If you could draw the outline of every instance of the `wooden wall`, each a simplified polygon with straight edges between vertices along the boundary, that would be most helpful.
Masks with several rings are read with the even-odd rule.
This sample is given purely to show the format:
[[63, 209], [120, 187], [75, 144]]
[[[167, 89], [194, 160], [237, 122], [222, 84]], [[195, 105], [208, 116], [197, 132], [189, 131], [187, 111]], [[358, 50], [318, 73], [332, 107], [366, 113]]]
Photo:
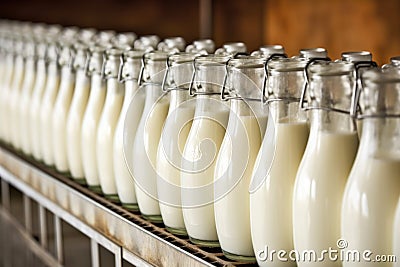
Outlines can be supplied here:
[[200, 27], [199, 4], [203, 1], [212, 1], [211, 28], [211, 36], [216, 42], [218, 46], [225, 42], [241, 40], [247, 43], [249, 50], [254, 50], [262, 44], [283, 44], [290, 56], [296, 54], [300, 48], [322, 46], [327, 48], [331, 57], [336, 58], [340, 57], [340, 52], [348, 50], [368, 50], [373, 52], [375, 60], [381, 64], [387, 62], [391, 56], [400, 55], [400, 20], [398, 16], [400, 9], [400, 1], [394, 0], [237, 0], [99, 0], [0, 0], [0, 17], [80, 26], [85, 27], [95, 27], [101, 29], [113, 29], [121, 31], [134, 31], [140, 35], [145, 34], [156, 33], [162, 37], [182, 35], [189, 43], [199, 37], [201, 32]]

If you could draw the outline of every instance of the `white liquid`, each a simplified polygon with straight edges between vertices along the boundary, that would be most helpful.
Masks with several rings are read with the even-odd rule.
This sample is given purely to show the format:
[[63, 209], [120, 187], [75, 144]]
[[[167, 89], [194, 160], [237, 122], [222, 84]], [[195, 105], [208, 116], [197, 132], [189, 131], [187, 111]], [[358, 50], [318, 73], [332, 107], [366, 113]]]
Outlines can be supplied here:
[[249, 187], [251, 175], [257, 154], [261, 144], [261, 135], [259, 122], [265, 123], [266, 118], [259, 120], [253, 116], [240, 116], [234, 115], [229, 117], [228, 128], [222, 143], [216, 162], [214, 179], [216, 179], [214, 190], [216, 201], [214, 207], [217, 233], [221, 247], [224, 251], [235, 255], [252, 257], [254, 254], [251, 238], [250, 225], [250, 198]]
[[48, 68], [47, 81], [45, 90], [41, 104], [40, 113], [40, 124], [39, 129], [40, 145], [41, 149], [40, 156], [44, 161], [48, 165], [54, 165], [53, 145], [52, 130], [52, 120], [53, 110], [60, 84], [60, 76], [57, 68], [57, 63], [53, 62]]
[[28, 123], [30, 131], [31, 131], [29, 135], [30, 143], [33, 156], [38, 160], [40, 159], [40, 110], [43, 94], [45, 89], [47, 76], [46, 75], [46, 66], [44, 60], [40, 60], [37, 65], [37, 69], [35, 83], [32, 94], [31, 105], [28, 110]]
[[90, 81], [89, 77], [86, 76], [85, 70], [78, 70], [76, 74], [76, 84], [69, 111], [68, 115], [66, 128], [67, 134], [66, 138], [67, 144], [67, 156], [68, 164], [71, 175], [74, 179], [82, 179], [84, 176], [82, 162], [81, 134], [82, 122], [89, 95]]
[[194, 114], [194, 107], [186, 106], [185, 108], [182, 103], [180, 107], [175, 107], [169, 110], [164, 127], [158, 148], [157, 155], [157, 192], [160, 203], [160, 209], [163, 221], [166, 226], [172, 229], [185, 229], [181, 205], [180, 178], [180, 173], [182, 159], [182, 155], [187, 138], [191, 127]]
[[395, 219], [393, 227], [393, 239], [394, 237], [393, 243], [394, 253], [393, 253], [396, 257], [397, 260], [395, 264], [393, 265], [396, 267], [400, 267], [400, 197], [399, 199], [396, 211]]
[[100, 184], [102, 190], [105, 195], [116, 195], [117, 193], [114, 176], [113, 157], [113, 140], [115, 129], [122, 106], [124, 94], [123, 84], [119, 83], [116, 79], [107, 79], [107, 94], [103, 110], [99, 122], [97, 131], [96, 150], [97, 165]]
[[7, 55], [6, 60], [4, 67], [7, 66], [4, 70], [4, 75], [2, 81], [1, 96], [2, 94], [1, 103], [0, 101], [1, 107], [0, 106], [1, 115], [0, 113], [1, 119], [1, 136], [4, 141], [10, 142], [9, 133], [9, 105], [11, 94], [11, 83], [13, 79], [14, 71], [14, 63], [12, 55]]
[[15, 72], [11, 86], [11, 92], [9, 100], [9, 122], [8, 127], [10, 127], [10, 139], [13, 146], [19, 149], [21, 148], [21, 144], [19, 142], [19, 136], [18, 127], [19, 123], [18, 118], [17, 111], [20, 105], [20, 94], [22, 89], [22, 85], [24, 74], [24, 63], [22, 57], [18, 56], [15, 62]]
[[91, 88], [89, 98], [82, 122], [81, 137], [81, 143], [82, 161], [84, 174], [86, 181], [89, 186], [99, 186], [100, 184], [98, 176], [97, 162], [96, 149], [96, 143], [98, 124], [104, 104], [106, 95], [106, 91], [104, 82], [99, 74], [92, 74]]
[[61, 81], [59, 91], [54, 107], [52, 119], [52, 129], [53, 151], [55, 166], [58, 171], [64, 173], [68, 172], [67, 149], [66, 126], [68, 113], [70, 106], [74, 90], [75, 82], [75, 74], [71, 71], [70, 67], [62, 67]]
[[[265, 180], [260, 187], [250, 195], [250, 213], [252, 240], [256, 256], [262, 250], [267, 246], [271, 250], [283, 250], [288, 252], [294, 249], [293, 240], [292, 208], [293, 196], [293, 189], [297, 171], [307, 143], [309, 132], [307, 123], [278, 123], [273, 126], [275, 126], [275, 151], [266, 150], [271, 148], [264, 145], [261, 148], [257, 157], [256, 166], [260, 166], [254, 169], [253, 175], [262, 176]], [[286, 262], [280, 261], [276, 258], [262, 261], [257, 257], [259, 266], [296, 266], [296, 263], [290, 261]], [[274, 152], [272, 164], [269, 171], [265, 165], [267, 157], [271, 156]]]
[[[139, 122], [143, 112], [145, 96], [143, 90], [137, 92], [137, 81], [130, 80], [132, 81], [126, 81], [125, 86], [125, 95], [123, 104], [116, 128], [115, 132], [113, 148], [113, 157], [115, 181], [118, 194], [120, 201], [125, 204], [137, 204], [133, 178], [130, 173], [124, 156], [124, 149], [127, 154], [132, 155], [133, 144]], [[124, 138], [126, 143], [124, 148]], [[124, 131], [124, 127], [126, 124], [125, 133]]]
[[[202, 116], [195, 116], [183, 153], [184, 159], [182, 166], [184, 171], [181, 172], [181, 184], [183, 188], [191, 188], [196, 189], [203, 186], [208, 186], [204, 191], [200, 190], [199, 194], [193, 194], [189, 191], [182, 191], [182, 203], [184, 220], [186, 229], [190, 237], [198, 240], [214, 242], [218, 240], [216, 229], [214, 211], [214, 198], [213, 185], [215, 166], [215, 159], [218, 153], [225, 134], [225, 130], [228, 119], [228, 110], [218, 110], [208, 114], [202, 114]], [[204, 163], [202, 156], [207, 157], [206, 168], [199, 168], [198, 163]], [[211, 161], [207, 160], [211, 157]]]
[[[351, 171], [344, 195], [342, 211], [342, 238], [346, 240], [349, 244], [348, 249], [361, 251], [368, 250], [372, 251], [374, 255], [388, 255], [393, 254], [393, 242], [396, 237], [392, 231], [396, 208], [400, 194], [400, 159], [396, 159], [388, 157], [372, 158], [368, 158], [359, 154]], [[364, 262], [346, 262], [342, 266], [392, 266], [392, 263]]]
[[[320, 256], [322, 251], [331, 248], [337, 248], [337, 240], [341, 238], [340, 227], [340, 222], [341, 204], [345, 185], [352, 166], [357, 151], [358, 143], [358, 138], [357, 133], [333, 133], [323, 132], [316, 135], [311, 134], [302, 160], [297, 174], [293, 196], [293, 236], [295, 249], [301, 253], [306, 250], [313, 250]], [[324, 262], [299, 262], [297, 266], [341, 266], [340, 261], [334, 262], [330, 261], [326, 257]]]
[[[146, 95], [146, 101], [143, 113], [135, 137], [133, 149], [133, 172], [135, 180], [135, 188], [137, 200], [140, 212], [146, 216], [156, 216], [160, 215], [159, 203], [157, 199], [157, 180], [156, 165], [157, 151], [161, 135], [161, 132], [168, 112], [169, 104], [169, 99], [164, 97], [155, 103], [151, 95]], [[145, 90], [162, 90], [158, 87], [153, 88], [145, 88]]]
[[23, 152], [30, 155], [32, 151], [30, 141], [29, 143], [31, 132], [28, 126], [29, 126], [28, 111], [31, 106], [31, 97], [33, 88], [35, 84], [36, 71], [35, 70], [35, 61], [32, 59], [27, 59], [26, 62], [25, 73], [22, 88], [18, 112], [18, 134], [19, 142], [21, 145]]

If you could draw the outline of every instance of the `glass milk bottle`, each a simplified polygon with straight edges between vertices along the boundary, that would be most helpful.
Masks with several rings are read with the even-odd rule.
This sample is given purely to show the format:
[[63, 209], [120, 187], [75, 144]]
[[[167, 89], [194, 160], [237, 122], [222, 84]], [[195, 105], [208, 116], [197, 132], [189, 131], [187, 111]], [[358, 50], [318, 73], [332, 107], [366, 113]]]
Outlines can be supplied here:
[[54, 105], [57, 95], [59, 87], [60, 81], [60, 71], [58, 63], [58, 47], [55, 42], [51, 42], [48, 46], [46, 54], [47, 62], [46, 75], [47, 77], [42, 99], [41, 99], [38, 112], [38, 119], [39, 123], [35, 134], [39, 139], [40, 148], [38, 152], [39, 159], [43, 160], [46, 164], [50, 166], [54, 165], [53, 148], [53, 143], [51, 137], [52, 128], [51, 126], [53, 110]]
[[31, 103], [28, 112], [28, 123], [30, 131], [29, 137], [30, 139], [32, 154], [35, 159], [38, 160], [40, 159], [40, 128], [40, 112], [41, 104], [46, 85], [47, 77], [47, 72], [46, 70], [49, 62], [46, 56], [46, 51], [48, 46], [48, 42], [54, 41], [58, 32], [55, 27], [53, 31], [49, 29], [46, 38], [46, 40], [42, 40], [37, 46], [36, 77], [34, 86], [31, 98]]
[[162, 222], [161, 214], [157, 196], [157, 189], [156, 156], [162, 129], [168, 112], [169, 104], [169, 98], [162, 92], [161, 85], [163, 80], [168, 53], [157, 50], [144, 55], [141, 73], [139, 80], [140, 86], [139, 90], [144, 90], [146, 95], [144, 109], [136, 133], [133, 146], [133, 152], [132, 165], [136, 195], [139, 209], [143, 217], [154, 222]]
[[395, 264], [394, 263], [394, 267], [399, 267], [400, 265], [400, 259], [399, 261], [400, 255], [400, 196], [399, 199], [396, 211], [395, 219], [393, 227], [393, 249], [394, 247], [393, 253], [396, 257], [397, 260]]
[[227, 62], [233, 55], [224, 53], [226, 54], [201, 56], [196, 58], [194, 62], [195, 71], [190, 88], [191, 95], [195, 96], [196, 104], [194, 118], [192, 124], [183, 152], [181, 176], [181, 194], [182, 208], [185, 226], [190, 239], [193, 243], [210, 247], [218, 247], [219, 245], [215, 222], [214, 209], [214, 188], [213, 184], [214, 180], [215, 162], [224, 137], [229, 115], [229, 106], [224, 102], [220, 98], [221, 91], [226, 71], [225, 67]]
[[169, 56], [167, 68], [163, 84], [163, 90], [170, 94], [170, 104], [167, 117], [165, 122], [157, 152], [157, 194], [160, 204], [160, 209], [165, 228], [172, 233], [179, 235], [187, 235], [183, 219], [181, 204], [180, 187], [180, 172], [182, 157], [182, 153], [191, 125], [194, 114], [195, 102], [189, 100], [190, 96], [188, 90], [193, 72], [193, 61], [197, 55], [193, 53], [180, 53]]
[[[29, 140], [31, 133], [27, 128], [29, 124], [28, 118], [28, 109], [31, 105], [30, 101], [35, 83], [36, 75], [37, 75], [36, 62], [37, 55], [36, 54], [36, 49], [37, 41], [31, 40], [25, 45], [25, 73], [22, 85], [20, 99], [20, 103], [17, 114], [18, 118], [18, 134], [19, 142], [21, 145], [22, 150], [25, 154], [30, 155], [32, 150], [31, 149]], [[43, 29], [37, 30], [34, 32], [40, 36], [44, 34], [44, 30]]]
[[102, 67], [104, 60], [103, 55], [107, 48], [99, 45], [95, 45], [89, 48], [89, 61], [87, 67], [87, 75], [91, 78], [88, 102], [84, 112], [81, 129], [81, 152], [84, 177], [89, 188], [97, 193], [101, 193], [97, 164], [96, 147], [96, 140], [98, 125], [105, 100], [106, 94], [106, 86], [105, 81], [102, 77]]
[[85, 183], [82, 162], [82, 153], [81, 155], [82, 148], [81, 137], [82, 121], [89, 96], [90, 82], [90, 78], [86, 72], [86, 68], [89, 58], [89, 53], [87, 45], [82, 43], [77, 43], [75, 46], [76, 53], [72, 67], [76, 77], [75, 86], [67, 118], [66, 127], [66, 139], [67, 147], [66, 145], [67, 159], [70, 173], [73, 179], [80, 183]]
[[[358, 148], [358, 138], [354, 121], [350, 114], [356, 81], [354, 64], [346, 62], [311, 62], [306, 69], [308, 86], [307, 91], [307, 105], [310, 121], [310, 133], [306, 149], [297, 173], [293, 194], [293, 236], [295, 249], [301, 253], [307, 250], [313, 250], [318, 255], [330, 248], [337, 249], [337, 242], [340, 238], [340, 211], [344, 188]], [[332, 262], [327, 256], [322, 262], [309, 261], [299, 261], [297, 266], [341, 266], [340, 261]], [[305, 88], [302, 97], [306, 93]]]
[[8, 122], [9, 132], [9, 136], [11, 143], [16, 149], [20, 149], [21, 147], [18, 141], [19, 141], [18, 125], [19, 123], [17, 113], [19, 106], [21, 90], [24, 76], [25, 64], [25, 60], [23, 54], [25, 44], [21, 37], [16, 41], [15, 45], [14, 74], [10, 85], [9, 104], [8, 115], [9, 119]]
[[104, 195], [112, 201], [119, 202], [114, 176], [113, 153], [113, 141], [115, 130], [120, 112], [121, 111], [124, 95], [124, 85], [118, 81], [118, 75], [120, 64], [120, 57], [123, 51], [115, 48], [106, 50], [103, 68], [103, 78], [106, 79], [106, 97], [98, 125], [96, 140], [96, 155], [98, 172], [101, 189]]
[[113, 143], [113, 158], [115, 182], [118, 195], [123, 207], [134, 211], [138, 210], [133, 178], [128, 167], [127, 162], [132, 162], [132, 153], [134, 137], [143, 111], [144, 106], [145, 94], [143, 90], [138, 91], [138, 79], [141, 66], [141, 59], [145, 52], [142, 50], [132, 50], [124, 52], [122, 56], [119, 76], [119, 80], [125, 85], [125, 95], [115, 131]]
[[[362, 76], [362, 90], [360, 94], [360, 110], [357, 116], [363, 120], [363, 129], [359, 149], [345, 189], [342, 208], [342, 237], [348, 244], [347, 250], [351, 251], [356, 250], [362, 252], [369, 249], [374, 255], [388, 255], [393, 254], [393, 242], [395, 237], [392, 232], [396, 209], [400, 194], [400, 101], [400, 75], [398, 70], [366, 70]], [[362, 260], [360, 262], [344, 261], [342, 266], [392, 266], [391, 263], [366, 262]]]
[[9, 104], [12, 93], [11, 86], [15, 70], [14, 57], [14, 40], [10, 32], [4, 40], [4, 54], [5, 52], [4, 59], [4, 70], [1, 90], [2, 90], [1, 115], [0, 113], [2, 126], [1, 125], [2, 139], [5, 143], [10, 143], [11, 139], [10, 140], [9, 113]]
[[224, 89], [221, 94], [222, 98], [230, 101], [230, 112], [226, 132], [216, 159], [214, 178], [214, 196], [215, 200], [214, 207], [217, 234], [222, 249], [225, 256], [234, 260], [254, 262], [255, 260], [251, 239], [250, 224], [250, 200], [249, 187], [251, 175], [257, 154], [259, 150], [264, 133], [267, 119], [267, 110], [261, 101], [262, 89], [265, 78], [265, 66], [266, 60], [260, 57], [243, 56], [238, 58], [230, 59], [227, 64], [227, 72], [223, 86]]
[[75, 55], [75, 50], [72, 46], [72, 43], [64, 42], [60, 54], [59, 62], [61, 69], [61, 77], [59, 91], [54, 106], [52, 117], [52, 130], [53, 152], [55, 167], [60, 173], [69, 174], [69, 168], [67, 158], [67, 118], [74, 91], [75, 83], [75, 73], [73, 70], [73, 66]]
[[[370, 52], [366, 51], [355, 51], [353, 52], [343, 52], [342, 55], [342, 61], [352, 62], [352, 63], [356, 64], [358, 70], [357, 73], [357, 86], [361, 86], [360, 85], [361, 80], [360, 79], [362, 71], [360, 70], [370, 67], [377, 67], [376, 63], [372, 61], [372, 55]], [[362, 120], [358, 120], [356, 121], [357, 125], [357, 130], [359, 138], [361, 137], [362, 129]]]
[[[77, 29], [73, 27], [69, 27], [64, 29], [59, 38], [57, 38], [57, 43], [51, 43], [47, 50], [48, 62], [46, 87], [41, 104], [40, 117], [40, 121], [41, 153], [44, 163], [50, 166], [54, 166], [55, 163], [53, 133], [53, 125], [52, 125], [55, 106], [61, 84], [61, 77], [60, 62], [65, 66], [64, 57], [69, 57], [68, 53], [62, 56], [60, 50], [62, 49], [61, 45], [64, 43], [69, 44], [73, 41], [77, 33]], [[68, 81], [64, 79], [64, 85]], [[66, 66], [66, 71], [68, 71]]]
[[285, 262], [276, 258], [270, 258], [265, 249], [290, 252], [293, 248], [292, 212], [293, 190], [297, 171], [307, 143], [309, 132], [306, 113], [300, 109], [299, 101], [304, 82], [304, 69], [308, 61], [301, 58], [276, 58], [269, 61], [267, 66], [268, 76], [267, 85], [268, 91], [267, 102], [269, 109], [269, 118], [265, 137], [257, 157], [257, 162], [253, 171], [250, 199], [250, 213], [252, 240], [254, 249], [259, 266], [296, 266], [295, 262], [289, 260]]

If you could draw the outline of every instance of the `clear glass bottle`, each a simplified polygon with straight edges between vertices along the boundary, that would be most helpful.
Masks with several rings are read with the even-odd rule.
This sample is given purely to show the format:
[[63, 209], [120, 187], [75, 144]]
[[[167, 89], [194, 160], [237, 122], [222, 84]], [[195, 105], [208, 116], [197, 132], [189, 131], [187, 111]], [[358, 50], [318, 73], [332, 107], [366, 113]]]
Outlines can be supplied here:
[[25, 50], [25, 73], [22, 85], [20, 99], [20, 104], [18, 114], [17, 113], [19, 126], [18, 132], [21, 146], [23, 152], [28, 155], [31, 155], [32, 151], [30, 140], [31, 132], [27, 128], [29, 124], [28, 115], [28, 111], [31, 104], [32, 93], [34, 89], [36, 77], [37, 77], [37, 58], [36, 47], [40, 41], [39, 38], [45, 34], [45, 29], [39, 25], [33, 29], [35, 38], [34, 36], [29, 42], [26, 43]]
[[163, 221], [168, 231], [178, 235], [187, 235], [183, 219], [181, 204], [180, 187], [180, 173], [182, 157], [182, 152], [187, 139], [194, 115], [195, 103], [193, 100], [189, 100], [190, 96], [188, 91], [191, 78], [193, 74], [193, 61], [198, 54], [192, 53], [180, 53], [169, 56], [167, 66], [167, 70], [164, 79], [163, 88], [170, 96], [170, 103], [167, 117], [164, 124], [157, 152], [157, 195], [160, 203], [160, 209]]
[[168, 53], [160, 51], [152, 51], [144, 55], [141, 73], [139, 78], [140, 90], [145, 91], [145, 105], [135, 137], [133, 147], [132, 165], [136, 195], [139, 209], [142, 215], [147, 219], [154, 222], [162, 222], [159, 204], [157, 197], [157, 187], [156, 159], [159, 142], [163, 125], [168, 112], [169, 104], [169, 97], [163, 93], [161, 86], [165, 71]]
[[132, 164], [132, 155], [133, 143], [137, 128], [143, 111], [145, 99], [145, 91], [138, 91], [138, 79], [141, 67], [141, 61], [145, 51], [143, 50], [130, 50], [123, 53], [120, 69], [119, 80], [125, 85], [125, 94], [120, 115], [119, 116], [114, 136], [113, 145], [113, 151], [114, 173], [116, 186], [119, 198], [123, 207], [133, 211], [138, 211], [138, 207], [134, 185], [133, 177], [127, 164]]
[[226, 64], [233, 54], [218, 54], [197, 57], [194, 62], [195, 72], [191, 85], [189, 89], [191, 95], [195, 96], [196, 104], [194, 118], [192, 124], [183, 152], [181, 176], [181, 192], [182, 210], [186, 229], [190, 239], [193, 243], [210, 247], [218, 247], [219, 243], [216, 229], [214, 211], [214, 186], [213, 186], [215, 166], [215, 160], [224, 137], [229, 115], [229, 105], [220, 99], [221, 91], [226, 71]]
[[[352, 108], [356, 81], [354, 64], [346, 62], [325, 62], [312, 63], [306, 69], [308, 85], [307, 109], [310, 120], [310, 133], [305, 152], [297, 173], [293, 194], [293, 236], [295, 249], [301, 253], [307, 250], [313, 250], [317, 255], [321, 255], [322, 251], [337, 247], [337, 242], [340, 238], [340, 211], [344, 188], [358, 148], [358, 138], [354, 119], [349, 115]], [[322, 262], [304, 261], [298, 262], [298, 266], [342, 266], [340, 261], [333, 262], [326, 258]], [[304, 88], [302, 96], [307, 92]]]
[[61, 71], [59, 91], [56, 98], [53, 110], [51, 126], [52, 128], [52, 154], [54, 158], [55, 167], [58, 172], [68, 175], [70, 175], [67, 157], [67, 119], [69, 110], [71, 103], [75, 85], [75, 80], [76, 76], [73, 70], [73, 65], [76, 55], [72, 40], [70, 39], [62, 41], [62, 47], [60, 52], [59, 63]]
[[90, 84], [90, 78], [86, 72], [86, 68], [89, 58], [89, 47], [84, 43], [79, 42], [74, 45], [75, 55], [72, 65], [72, 70], [75, 74], [75, 85], [69, 110], [67, 115], [66, 128], [66, 143], [68, 144], [66, 147], [67, 160], [70, 173], [72, 178], [79, 183], [84, 184], [85, 182], [82, 161], [82, 145], [81, 141], [82, 121], [89, 96]]
[[308, 60], [301, 58], [276, 58], [269, 61], [267, 66], [268, 78], [266, 86], [268, 90], [267, 102], [269, 110], [268, 124], [264, 140], [258, 153], [252, 176], [252, 183], [250, 189], [250, 215], [252, 239], [254, 250], [259, 266], [296, 266], [295, 262], [289, 260], [285, 262], [270, 258], [263, 254], [266, 246], [270, 250], [291, 252], [294, 248], [293, 242], [292, 217], [293, 187], [295, 182], [296, 174], [306, 146], [309, 134], [309, 128], [306, 113], [300, 109], [299, 101], [304, 82], [304, 70]]
[[2, 82], [2, 89], [1, 87], [2, 92], [1, 113], [0, 115], [2, 119], [1, 121], [2, 125], [1, 127], [2, 133], [2, 140], [7, 143], [11, 142], [9, 122], [10, 115], [9, 114], [9, 105], [12, 93], [11, 88], [13, 78], [15, 70], [14, 57], [14, 51], [15, 47], [14, 45], [15, 41], [13, 36], [11, 32], [6, 34], [4, 41], [4, 66], [3, 70], [4, 70]]
[[[366, 71], [362, 76], [362, 88], [360, 96], [360, 109], [357, 116], [364, 121], [359, 149], [344, 192], [342, 210], [342, 233], [341, 237], [349, 244], [345, 249], [351, 251], [356, 250], [362, 252], [369, 249], [374, 255], [393, 255], [393, 242], [394, 236], [392, 232], [396, 209], [400, 194], [400, 110], [400, 86], [400, 75], [398, 70], [382, 70], [376, 69]], [[391, 266], [392, 263], [364, 262], [363, 258], [360, 262], [344, 261], [342, 266]]]
[[52, 133], [52, 118], [53, 110], [59, 88], [60, 82], [60, 69], [58, 63], [58, 46], [56, 42], [52, 42], [48, 44], [47, 53], [46, 51], [47, 65], [46, 74], [47, 78], [42, 100], [41, 99], [40, 106], [39, 125], [37, 129], [40, 142], [40, 147], [39, 156], [42, 161], [49, 166], [54, 166], [53, 148]]
[[220, 244], [225, 256], [234, 260], [250, 262], [255, 262], [250, 229], [250, 197], [249, 188], [253, 167], [264, 135], [268, 112], [266, 108], [261, 101], [262, 89], [265, 79], [265, 67], [266, 59], [259, 57], [242, 56], [228, 61], [227, 66], [227, 73], [225, 78], [224, 89], [221, 94], [222, 98], [230, 101], [230, 112], [226, 132], [216, 159], [214, 178], [214, 209], [217, 233]]
[[48, 28], [47, 33], [43, 40], [39, 42], [36, 48], [37, 59], [36, 66], [36, 76], [35, 83], [32, 94], [31, 98], [31, 102], [28, 113], [28, 121], [30, 132], [29, 136], [31, 145], [32, 153], [33, 157], [37, 160], [40, 160], [41, 151], [40, 144], [40, 113], [42, 100], [44, 93], [46, 85], [47, 77], [47, 70], [49, 61], [46, 55], [46, 51], [49, 43], [54, 42], [60, 32], [60, 28], [56, 26], [51, 26], [53, 27]]
[[[342, 57], [342, 61], [350, 62], [354, 63], [357, 69], [357, 86], [361, 87], [361, 79], [360, 79], [363, 71], [368, 68], [373, 67], [377, 67], [376, 63], [372, 61], [372, 55], [370, 52], [366, 51], [352, 51], [350, 52], [343, 52], [341, 56]], [[356, 121], [357, 125], [357, 130], [359, 138], [361, 137], [362, 129], [362, 120], [358, 120]], [[356, 98], [358, 98], [357, 95]]]
[[25, 65], [25, 61], [23, 53], [25, 45], [25, 41], [21, 35], [15, 42], [14, 73], [11, 83], [9, 98], [9, 107], [8, 114], [9, 118], [8, 122], [9, 132], [9, 136], [11, 143], [14, 148], [19, 150], [21, 147], [19, 141], [19, 135], [18, 128], [19, 124], [17, 112], [19, 108], [20, 96], [22, 90], [22, 86], [24, 75]]
[[113, 153], [113, 141], [115, 130], [121, 110], [125, 92], [123, 84], [118, 81], [118, 75], [120, 64], [120, 57], [124, 51], [116, 48], [112, 48], [107, 50], [106, 50], [102, 74], [104, 79], [106, 79], [106, 97], [98, 125], [96, 140], [96, 153], [98, 173], [101, 189], [105, 197], [115, 202], [119, 202], [114, 176]]
[[103, 45], [98, 44], [90, 47], [89, 54], [89, 60], [86, 71], [87, 74], [90, 78], [90, 84], [89, 97], [82, 121], [81, 132], [81, 151], [83, 172], [88, 188], [95, 192], [101, 193], [97, 164], [96, 147], [96, 142], [98, 125], [106, 96], [106, 85], [105, 81], [102, 77], [102, 67], [104, 63], [104, 54], [107, 49], [106, 44], [108, 43], [103, 43]]

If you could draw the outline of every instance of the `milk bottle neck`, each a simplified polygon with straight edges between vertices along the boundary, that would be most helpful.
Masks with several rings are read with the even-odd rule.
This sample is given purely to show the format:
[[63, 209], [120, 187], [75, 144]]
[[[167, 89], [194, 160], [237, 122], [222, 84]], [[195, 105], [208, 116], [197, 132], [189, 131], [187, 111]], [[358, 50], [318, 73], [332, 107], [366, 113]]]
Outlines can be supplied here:
[[393, 118], [389, 117], [383, 118], [374, 118], [365, 118], [363, 121], [363, 128], [362, 135], [360, 141], [360, 149], [364, 156], [382, 158], [391, 158], [399, 160], [400, 158], [400, 118]]
[[360, 105], [360, 109], [357, 117], [363, 120], [363, 129], [361, 137], [360, 151], [365, 155], [376, 157], [387, 157], [399, 160], [400, 156], [400, 91], [399, 87], [400, 83], [400, 73], [395, 70], [368, 70], [363, 74], [362, 79], [363, 88], [362, 88], [359, 101]]
[[320, 109], [309, 110], [308, 113], [310, 121], [310, 134], [325, 132], [330, 133], [337, 133], [350, 134], [356, 132], [356, 127], [355, 120], [348, 114], [332, 111]]
[[181, 90], [177, 89], [179, 90], [171, 90], [170, 93], [170, 110], [172, 110], [177, 108], [182, 105], [181, 104], [190, 99], [190, 97], [188, 91], [189, 90]]

